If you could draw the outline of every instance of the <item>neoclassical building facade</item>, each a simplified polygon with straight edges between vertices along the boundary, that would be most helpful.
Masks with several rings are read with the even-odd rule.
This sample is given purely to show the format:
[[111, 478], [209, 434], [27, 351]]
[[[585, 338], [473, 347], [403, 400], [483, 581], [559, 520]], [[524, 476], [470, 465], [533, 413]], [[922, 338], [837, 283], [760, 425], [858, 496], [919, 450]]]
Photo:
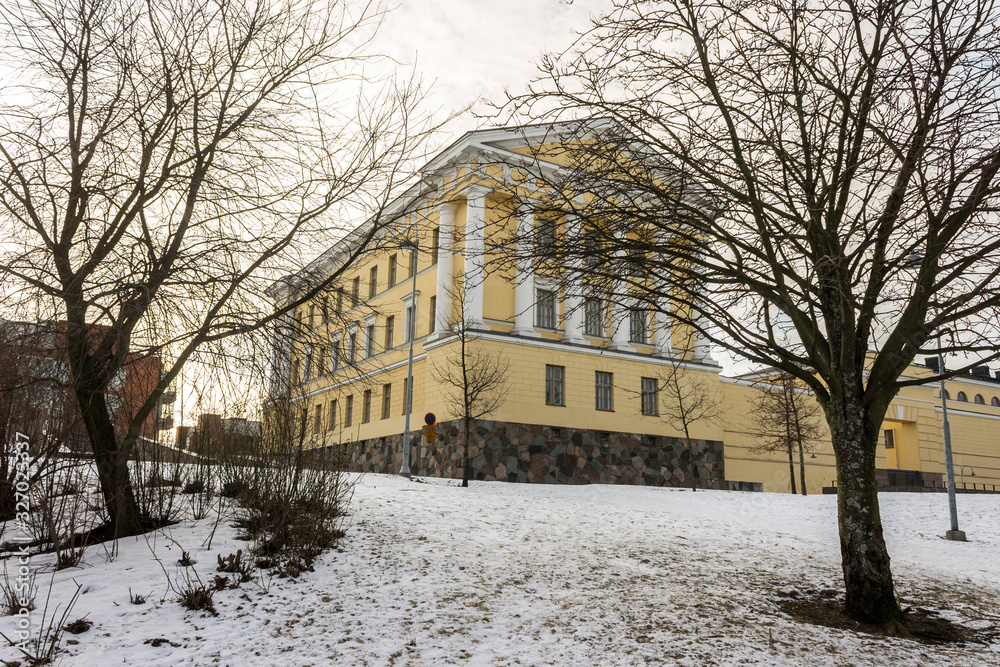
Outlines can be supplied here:
[[[393, 204], [393, 220], [369, 239], [364, 227], [333, 245], [299, 273], [276, 283], [270, 292], [277, 306], [285, 303], [310, 281], [340, 272], [332, 285], [284, 319], [272, 361], [271, 401], [288, 401], [301, 421], [309, 446], [339, 452], [358, 470], [397, 472], [401, 465], [407, 394], [411, 394], [412, 473], [460, 477], [462, 456], [453, 383], [442, 380], [443, 371], [461, 350], [459, 329], [480, 353], [499, 360], [508, 371], [502, 399], [486, 414], [476, 415], [470, 454], [474, 478], [520, 482], [645, 484], [781, 491], [789, 490], [787, 456], [755, 453], [747, 420], [755, 390], [750, 378], [726, 377], [697, 333], [672, 321], [669, 293], [651, 310], [587, 289], [578, 266], [567, 266], [561, 278], [519, 243], [557, 244], [585, 233], [572, 217], [550, 218], [519, 210], [510, 200], [511, 191], [531, 192], [530, 170], [517, 168], [530, 144], [553, 138], [552, 128], [521, 127], [470, 131], [424, 166], [421, 180]], [[922, 484], [939, 480], [943, 471], [940, 414], [933, 385], [906, 389], [889, 409], [879, 459], [881, 469], [914, 471]], [[953, 380], [990, 385], [992, 395], [953, 411], [956, 464], [975, 471], [975, 483], [1000, 485], [1000, 443], [992, 434], [993, 420], [1000, 420], [1000, 382], [972, 377]], [[719, 418], [689, 423], [690, 440], [668, 416], [664, 378], [673, 373], [710, 387]], [[812, 493], [833, 485], [835, 474], [830, 443], [822, 439], [810, 444], [806, 468], [807, 487]], [[429, 412], [439, 421], [434, 443], [426, 442], [420, 428]], [[412, 344], [412, 382], [408, 368]], [[913, 373], [930, 373], [915, 365]]]

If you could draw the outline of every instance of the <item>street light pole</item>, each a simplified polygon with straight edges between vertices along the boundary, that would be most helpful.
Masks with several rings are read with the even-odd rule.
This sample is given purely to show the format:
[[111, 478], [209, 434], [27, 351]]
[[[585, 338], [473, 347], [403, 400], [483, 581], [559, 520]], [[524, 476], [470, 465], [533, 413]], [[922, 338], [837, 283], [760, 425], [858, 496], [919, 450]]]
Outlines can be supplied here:
[[411, 443], [410, 418], [412, 407], [414, 342], [416, 335], [415, 319], [416, 311], [416, 280], [418, 264], [418, 247], [415, 241], [408, 242], [412, 250], [410, 315], [409, 320], [406, 324], [409, 338], [409, 349], [407, 371], [407, 378], [405, 402], [405, 423], [403, 437], [403, 454], [402, 463], [399, 475], [409, 478], [411, 474], [410, 467]]
[[940, 382], [940, 388], [942, 408], [942, 423], [949, 508], [951, 529], [946, 532], [946, 539], [957, 541], [967, 541], [964, 531], [959, 530], [951, 438], [947, 407], [947, 395], [944, 376], [944, 364], [939, 331], [938, 336], [938, 357], [939, 371], [942, 375]]
[[[940, 390], [942, 410], [942, 423], [949, 508], [951, 529], [947, 531], [944, 538], [955, 541], [966, 541], [966, 533], [959, 529], [956, 496], [951, 437], [947, 408], [947, 395], [944, 374], [945, 369], [940, 327], [937, 331], [937, 346], [938, 372], [940, 376]], [[913, 269], [918, 269], [924, 258], [922, 253], [915, 253], [905, 258], [904, 266]]]

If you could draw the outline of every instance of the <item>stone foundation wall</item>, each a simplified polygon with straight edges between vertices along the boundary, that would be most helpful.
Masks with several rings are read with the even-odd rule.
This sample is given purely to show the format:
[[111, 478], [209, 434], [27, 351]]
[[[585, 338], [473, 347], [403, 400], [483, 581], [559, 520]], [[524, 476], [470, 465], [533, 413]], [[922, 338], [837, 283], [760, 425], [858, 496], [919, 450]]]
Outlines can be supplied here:
[[[724, 471], [724, 444], [719, 441], [696, 440], [690, 447], [684, 439], [639, 434], [575, 429], [484, 420], [476, 420], [473, 425], [470, 452], [472, 463], [471, 478], [479, 480], [536, 483], [588, 484], [592, 483], [690, 487], [696, 473], [698, 488], [759, 490], [759, 484], [726, 481]], [[438, 422], [436, 441], [428, 446], [423, 443], [422, 431], [413, 431], [410, 470], [413, 475], [462, 478], [462, 448], [461, 421]], [[395, 435], [345, 444], [349, 470], [397, 474], [402, 461], [402, 435]]]

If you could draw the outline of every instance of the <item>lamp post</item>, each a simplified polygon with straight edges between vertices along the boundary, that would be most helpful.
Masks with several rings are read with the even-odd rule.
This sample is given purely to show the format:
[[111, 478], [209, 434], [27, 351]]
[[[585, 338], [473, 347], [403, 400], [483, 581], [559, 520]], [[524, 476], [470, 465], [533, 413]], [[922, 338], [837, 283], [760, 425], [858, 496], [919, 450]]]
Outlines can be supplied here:
[[964, 478], [964, 469], [969, 468], [971, 472], [969, 476], [975, 476], [975, 471], [973, 467], [966, 465], [962, 465], [960, 469], [961, 481], [964, 490], [965, 487]]
[[410, 418], [412, 410], [414, 344], [416, 333], [415, 323], [416, 309], [416, 281], [418, 262], [418, 247], [415, 240], [407, 240], [402, 243], [400, 247], [410, 247], [412, 253], [410, 315], [408, 322], [404, 324], [408, 333], [409, 341], [409, 348], [407, 370], [407, 378], [405, 402], [405, 423], [403, 437], [403, 452], [402, 463], [399, 475], [409, 478], [411, 474], [410, 467], [411, 443]]
[[[940, 377], [940, 394], [942, 410], [942, 428], [943, 434], [950, 521], [951, 528], [945, 534], [946, 539], [956, 541], [966, 541], [966, 533], [959, 529], [955, 485], [951, 437], [947, 408], [947, 394], [945, 385], [944, 370], [945, 370], [941, 339], [940, 327], [937, 332], [937, 349], [938, 370]], [[904, 266], [913, 269], [919, 269], [924, 257], [921, 253], [914, 253], [904, 258]]]
[[959, 529], [957, 509], [954, 469], [950, 428], [947, 409], [947, 395], [944, 376], [944, 364], [940, 334], [939, 330], [938, 335], [938, 364], [941, 375], [940, 384], [940, 389], [942, 409], [942, 423], [949, 508], [951, 530], [946, 531], [945, 537], [950, 540], [957, 541], [966, 541], [965, 532]]

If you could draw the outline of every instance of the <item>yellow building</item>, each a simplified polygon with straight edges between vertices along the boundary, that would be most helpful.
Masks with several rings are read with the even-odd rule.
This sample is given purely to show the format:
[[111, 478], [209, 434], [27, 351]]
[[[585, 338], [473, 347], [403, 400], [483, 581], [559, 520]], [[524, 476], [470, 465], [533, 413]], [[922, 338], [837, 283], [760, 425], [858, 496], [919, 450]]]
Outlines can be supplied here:
[[[577, 285], [558, 283], [532, 262], [503, 263], [506, 238], [557, 244], [561, 234], [581, 234], [571, 220], [551, 220], [515, 213], [508, 196], [512, 189], [530, 194], [534, 181], [517, 166], [529, 144], [542, 141], [552, 128], [520, 127], [469, 132], [424, 166], [421, 181], [393, 204], [398, 221], [366, 240], [361, 230], [330, 248], [298, 275], [279, 282], [271, 289], [277, 305], [287, 301], [301, 282], [347, 267], [334, 286], [287, 318], [273, 362], [271, 400], [290, 400], [304, 426], [310, 446], [341, 449], [354, 469], [396, 473], [401, 466], [409, 351], [413, 340], [412, 427], [414, 435], [410, 467], [414, 474], [461, 476], [458, 414], [450, 398], [456, 390], [440, 380], [442, 372], [461, 347], [453, 325], [462, 321], [470, 331], [469, 345], [507, 365], [509, 377], [502, 404], [476, 419], [471, 454], [474, 479], [538, 482], [690, 485], [695, 475], [700, 486], [788, 491], [788, 457], [754, 454], [746, 418], [756, 389], [747, 377], [725, 378], [700, 337], [661, 314], [610, 304]], [[882, 474], [887, 484], [930, 485], [943, 473], [941, 415], [935, 384], [905, 389], [889, 409], [877, 466], [912, 473]], [[951, 380], [948, 392], [958, 400], [950, 404], [956, 475], [963, 471], [967, 486], [1000, 485], [1000, 442], [991, 429], [1000, 421], [1000, 381], [969, 377]], [[673, 373], [706, 388], [719, 403], [718, 418], [690, 423], [690, 443], [676, 424], [665, 419], [664, 378]], [[833, 485], [835, 472], [828, 438], [811, 444], [806, 463], [807, 488], [811, 493]], [[434, 443], [425, 442], [420, 432], [426, 413], [436, 414], [438, 425]], [[416, 239], [417, 257], [399, 239]], [[929, 370], [914, 365], [912, 373], [929, 375]]]

